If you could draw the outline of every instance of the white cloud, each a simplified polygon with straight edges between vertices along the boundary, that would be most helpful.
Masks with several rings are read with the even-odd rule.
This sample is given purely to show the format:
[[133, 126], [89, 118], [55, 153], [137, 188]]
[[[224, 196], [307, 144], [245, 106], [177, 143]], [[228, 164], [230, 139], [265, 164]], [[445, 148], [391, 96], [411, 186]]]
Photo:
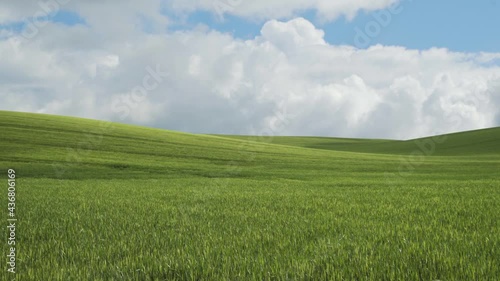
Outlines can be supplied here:
[[[128, 32], [113, 32], [120, 27], [106, 21], [106, 11], [90, 16], [94, 8], [90, 5], [81, 11], [92, 25], [71, 27], [49, 23], [38, 36], [29, 41], [16, 41], [14, 36], [0, 41], [0, 109], [17, 110], [89, 117], [134, 123], [190, 132], [258, 134], [262, 132], [285, 135], [307, 135], [403, 138], [500, 125], [500, 67], [491, 64], [500, 54], [458, 53], [444, 49], [410, 50], [395, 46], [375, 46], [368, 49], [330, 45], [323, 40], [324, 32], [305, 19], [299, 18], [284, 22], [273, 20], [264, 23], [260, 37], [244, 41], [219, 32], [203, 29], [171, 33], [145, 33], [136, 25]], [[155, 70], [158, 64], [160, 72], [168, 72], [149, 87], [145, 94], [133, 97], [132, 90], [142, 85], [149, 74], [147, 66]], [[119, 113], [112, 105], [120, 97], [130, 97], [122, 103], [128, 110]], [[141, 9], [155, 15], [156, 2]]]
[[189, 67], [188, 71], [190, 75], [196, 76], [200, 74], [201, 62], [201, 57], [196, 55], [192, 55], [190, 58], [189, 63]]
[[174, 10], [180, 12], [191, 12], [197, 10], [202, 10], [209, 11], [218, 15], [230, 14], [243, 17], [261, 20], [265, 19], [288, 18], [295, 16], [300, 12], [311, 10], [315, 11], [320, 18], [324, 20], [332, 20], [342, 15], [346, 16], [350, 20], [361, 10], [371, 11], [385, 8], [391, 5], [399, 3], [399, 0], [296, 0], [275, 0], [271, 1], [259, 0], [250, 1], [236, 0], [168, 0], [169, 7]]
[[263, 39], [271, 43], [276, 47], [285, 52], [296, 51], [297, 48], [313, 45], [325, 45], [324, 36], [324, 32], [315, 28], [315, 26], [310, 22], [303, 18], [298, 18], [285, 22], [280, 22], [276, 20], [272, 20], [264, 24], [261, 32]]

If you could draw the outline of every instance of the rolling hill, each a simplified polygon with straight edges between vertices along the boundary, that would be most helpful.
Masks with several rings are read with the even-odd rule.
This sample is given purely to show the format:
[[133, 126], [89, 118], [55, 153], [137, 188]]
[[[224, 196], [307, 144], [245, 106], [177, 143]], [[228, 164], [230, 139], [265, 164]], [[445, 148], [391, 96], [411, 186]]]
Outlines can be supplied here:
[[[445, 141], [437, 143], [433, 153], [429, 153], [429, 146], [421, 148], [412, 141], [365, 140], [321, 138], [275, 137], [271, 143], [248, 137], [197, 135], [86, 119], [39, 114], [0, 111], [0, 169], [7, 188], [7, 169], [14, 169], [16, 176], [17, 256], [18, 280], [493, 280], [500, 275], [500, 179], [499, 128], [448, 135]], [[1, 196], [0, 205], [8, 207], [8, 196]], [[1, 236], [8, 237], [7, 227], [2, 227]], [[6, 254], [10, 247], [4, 242], [1, 250]], [[7, 272], [1, 271], [0, 280], [6, 280]]]
[[[341, 151], [369, 153], [394, 154], [409, 154], [415, 151], [423, 150], [428, 151], [430, 155], [443, 156], [478, 155], [496, 155], [500, 154], [500, 128], [493, 128], [450, 134], [403, 141], [393, 140], [359, 139], [316, 137], [287, 137], [277, 136], [272, 138], [272, 143], [285, 145], [319, 149]], [[220, 136], [244, 140], [260, 141], [260, 138], [253, 136], [224, 136]]]

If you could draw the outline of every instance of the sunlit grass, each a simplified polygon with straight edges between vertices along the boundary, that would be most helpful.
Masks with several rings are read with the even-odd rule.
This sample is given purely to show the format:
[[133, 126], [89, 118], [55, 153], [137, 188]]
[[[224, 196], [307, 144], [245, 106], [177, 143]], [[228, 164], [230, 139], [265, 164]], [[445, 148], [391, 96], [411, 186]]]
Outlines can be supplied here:
[[[500, 273], [500, 174], [500, 158], [493, 154], [424, 157], [414, 164], [414, 169], [399, 173], [402, 164], [400, 155], [340, 152], [244, 141], [217, 137], [193, 135], [115, 124], [109, 126], [96, 121], [40, 115], [0, 112], [0, 168], [16, 168], [18, 179], [18, 280], [496, 280]], [[6, 195], [0, 201], [6, 207]]]

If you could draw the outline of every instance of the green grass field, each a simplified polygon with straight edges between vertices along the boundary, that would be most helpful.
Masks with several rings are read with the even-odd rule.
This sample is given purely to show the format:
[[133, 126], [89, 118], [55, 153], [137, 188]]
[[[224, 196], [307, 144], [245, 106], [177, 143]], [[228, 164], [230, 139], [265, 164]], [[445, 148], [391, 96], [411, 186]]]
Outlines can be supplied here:
[[[440, 146], [431, 155], [448, 156], [471, 155], [471, 156], [488, 155], [500, 155], [500, 128], [482, 129], [481, 130], [451, 134], [440, 136], [405, 141], [385, 140], [333, 138], [321, 137], [284, 137], [278, 136], [273, 138], [272, 142], [276, 144], [329, 150], [368, 153], [395, 154], [410, 154], [416, 150], [421, 150], [417, 144], [431, 141]], [[261, 142], [267, 140], [254, 136], [223, 136], [230, 138]]]
[[[7, 169], [16, 169], [16, 217], [17, 280], [443, 280], [500, 280], [500, 128], [455, 134], [443, 137], [409, 141], [367, 140], [291, 137], [266, 138], [197, 135], [76, 118], [0, 111], [0, 165], [3, 190], [0, 203], [4, 211], [2, 254], [5, 258], [10, 248], [7, 244]], [[11, 277], [4, 262], [0, 280]]]

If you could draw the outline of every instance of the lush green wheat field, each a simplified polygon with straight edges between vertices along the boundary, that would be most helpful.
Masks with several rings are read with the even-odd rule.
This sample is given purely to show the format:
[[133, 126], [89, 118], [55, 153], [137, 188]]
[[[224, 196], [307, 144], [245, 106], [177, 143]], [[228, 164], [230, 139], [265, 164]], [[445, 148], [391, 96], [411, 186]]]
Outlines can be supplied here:
[[[500, 278], [500, 128], [451, 135], [434, 142], [429, 139], [403, 142], [379, 140], [354, 140], [319, 138], [274, 138], [247, 140], [231, 137], [196, 135], [81, 119], [0, 111], [0, 165], [3, 190], [0, 202], [7, 227], [7, 168], [15, 168], [17, 173], [17, 280], [496, 280]], [[1, 227], [3, 257], [8, 252], [6, 227]], [[4, 263], [0, 280], [10, 280]]]

